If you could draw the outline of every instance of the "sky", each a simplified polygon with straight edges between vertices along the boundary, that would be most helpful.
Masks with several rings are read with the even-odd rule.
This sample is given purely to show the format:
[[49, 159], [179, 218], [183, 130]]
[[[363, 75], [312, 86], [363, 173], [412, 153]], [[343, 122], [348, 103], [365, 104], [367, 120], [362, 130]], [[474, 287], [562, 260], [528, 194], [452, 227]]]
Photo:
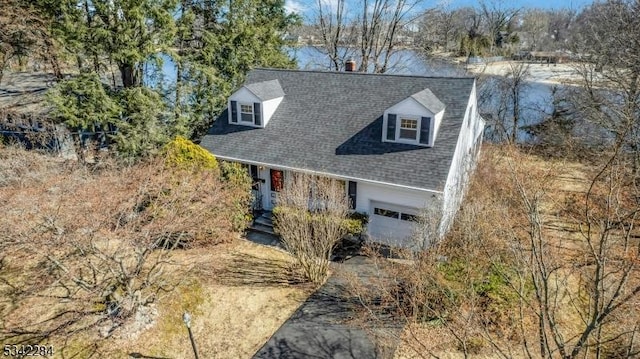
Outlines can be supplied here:
[[[549, 9], [554, 8], [558, 9], [565, 8], [579, 9], [593, 2], [593, 0], [501, 0], [502, 6], [507, 7], [540, 8]], [[315, 5], [318, 0], [286, 0], [285, 5], [287, 11], [297, 13], [308, 19], [313, 15]], [[427, 8], [441, 6], [446, 3], [449, 8], [454, 8], [468, 6], [478, 6], [479, 0], [424, 0], [424, 7]], [[321, 0], [329, 5], [337, 0]], [[496, 2], [496, 4], [501, 2], [488, 0], [488, 3]], [[349, 2], [356, 2], [356, 0], [347, 1]]]

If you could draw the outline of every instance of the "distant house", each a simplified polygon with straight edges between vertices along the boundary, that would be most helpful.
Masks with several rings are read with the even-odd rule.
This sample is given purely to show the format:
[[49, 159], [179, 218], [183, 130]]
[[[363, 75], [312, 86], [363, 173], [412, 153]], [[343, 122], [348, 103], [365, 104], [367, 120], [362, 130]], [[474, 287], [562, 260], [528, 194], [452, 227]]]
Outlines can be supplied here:
[[236, 90], [229, 99], [228, 109], [221, 114], [201, 143], [220, 159], [245, 164], [256, 182], [256, 195], [261, 209], [268, 211], [278, 204], [278, 194], [290, 173], [299, 171], [343, 180], [354, 210], [369, 214], [368, 235], [374, 241], [396, 246], [411, 246], [417, 218], [426, 208], [440, 214], [439, 235], [444, 234], [450, 226], [461, 201], [470, 173], [474, 166], [481, 144], [484, 122], [477, 112], [475, 79], [469, 78], [428, 77], [338, 72], [257, 69], [250, 72], [243, 86]]

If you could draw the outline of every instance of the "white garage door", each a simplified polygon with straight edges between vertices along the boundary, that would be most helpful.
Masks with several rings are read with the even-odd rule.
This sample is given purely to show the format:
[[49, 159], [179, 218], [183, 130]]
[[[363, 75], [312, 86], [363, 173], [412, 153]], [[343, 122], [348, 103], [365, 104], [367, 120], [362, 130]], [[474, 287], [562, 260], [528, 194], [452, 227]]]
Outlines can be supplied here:
[[371, 201], [370, 214], [370, 220], [368, 226], [368, 232], [374, 241], [392, 245], [398, 245], [402, 243], [406, 245], [411, 245], [407, 241], [410, 239], [417, 219], [418, 209], [414, 208], [400, 206], [383, 202]]

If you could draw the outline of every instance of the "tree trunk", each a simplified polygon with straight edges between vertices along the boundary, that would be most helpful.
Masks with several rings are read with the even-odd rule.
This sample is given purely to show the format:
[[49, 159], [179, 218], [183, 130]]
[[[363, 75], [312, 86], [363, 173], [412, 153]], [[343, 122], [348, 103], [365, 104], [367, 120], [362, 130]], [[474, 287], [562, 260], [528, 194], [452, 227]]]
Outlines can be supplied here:
[[44, 37], [45, 49], [49, 59], [50, 64], [57, 80], [63, 80], [63, 75], [61, 69], [59, 60], [55, 46], [53, 42], [49, 37], [45, 35]]
[[140, 66], [136, 64], [119, 63], [119, 68], [121, 75], [122, 83], [125, 88], [137, 87], [141, 85], [141, 75]]

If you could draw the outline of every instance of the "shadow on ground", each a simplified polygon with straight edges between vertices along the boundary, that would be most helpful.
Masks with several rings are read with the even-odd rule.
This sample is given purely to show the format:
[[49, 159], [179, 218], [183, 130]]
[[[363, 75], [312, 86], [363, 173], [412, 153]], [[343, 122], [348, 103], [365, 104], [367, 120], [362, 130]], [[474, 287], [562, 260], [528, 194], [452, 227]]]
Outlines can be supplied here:
[[271, 258], [262, 258], [243, 253], [234, 253], [228, 264], [216, 275], [218, 280], [221, 284], [235, 286], [286, 286], [305, 283], [303, 276], [297, 273], [293, 268], [291, 262], [283, 260], [279, 260]]

